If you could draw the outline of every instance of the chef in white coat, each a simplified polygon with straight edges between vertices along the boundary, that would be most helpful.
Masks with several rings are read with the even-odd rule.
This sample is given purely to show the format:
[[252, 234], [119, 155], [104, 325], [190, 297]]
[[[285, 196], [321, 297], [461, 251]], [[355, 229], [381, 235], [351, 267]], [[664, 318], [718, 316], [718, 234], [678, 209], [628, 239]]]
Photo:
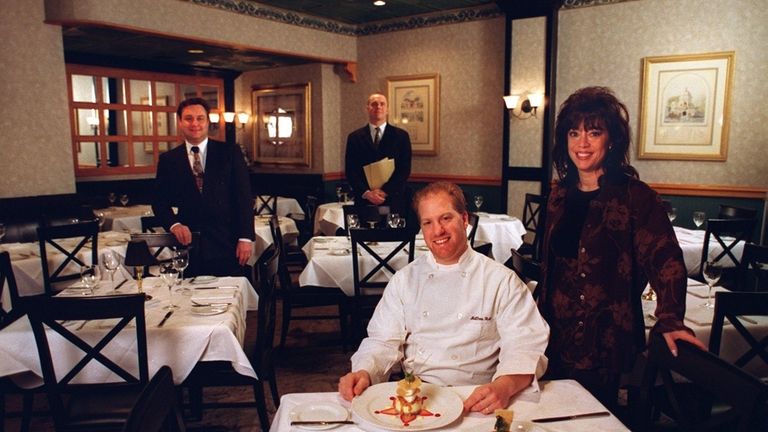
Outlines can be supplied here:
[[457, 185], [437, 181], [416, 192], [414, 202], [425, 241], [431, 253], [422, 255], [394, 275], [387, 286], [368, 326], [368, 335], [351, 359], [352, 371], [339, 379], [339, 392], [347, 401], [359, 395], [369, 386], [386, 380], [394, 366], [402, 362], [406, 371], [418, 376], [424, 381], [441, 386], [479, 385], [464, 403], [464, 411], [479, 411], [487, 414], [498, 408], [506, 408], [512, 396], [531, 385], [537, 386], [536, 379], [544, 373], [547, 363], [545, 352], [550, 328], [540, 315], [527, 287], [511, 270], [470, 248], [466, 236], [468, 216], [464, 194]]

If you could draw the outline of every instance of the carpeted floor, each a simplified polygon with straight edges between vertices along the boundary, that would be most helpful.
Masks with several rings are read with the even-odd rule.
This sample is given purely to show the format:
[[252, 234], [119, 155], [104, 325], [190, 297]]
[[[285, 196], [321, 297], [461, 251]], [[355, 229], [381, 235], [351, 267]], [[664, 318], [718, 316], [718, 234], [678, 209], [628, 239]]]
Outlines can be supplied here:
[[[292, 321], [285, 348], [276, 352], [276, 367], [278, 388], [280, 395], [299, 392], [336, 392], [338, 378], [349, 370], [349, 358], [353, 352], [343, 352], [340, 342], [340, 335], [338, 321], [327, 320], [321, 321]], [[205, 410], [201, 421], [187, 421], [187, 427], [193, 430], [212, 431], [259, 431], [261, 428], [255, 408], [249, 409], [226, 408]], [[244, 400], [254, 400], [251, 387], [236, 387], [238, 388], [206, 389], [204, 393], [205, 402]], [[54, 430], [50, 419], [42, 414], [33, 418], [30, 430], [44, 432]], [[6, 414], [20, 411], [20, 398], [14, 395], [6, 395]], [[4, 420], [5, 431], [18, 431], [20, 427], [20, 418], [11, 414]], [[44, 395], [40, 394], [35, 397], [35, 410], [44, 410], [46, 403]], [[270, 418], [274, 416], [275, 409], [265, 384], [265, 389]], [[255, 329], [255, 313], [250, 313], [248, 323], [248, 329]], [[279, 342], [279, 329], [280, 317], [278, 317], [278, 333], [275, 340]], [[335, 313], [335, 308], [329, 307], [327, 313]], [[256, 334], [249, 330], [248, 336]]]

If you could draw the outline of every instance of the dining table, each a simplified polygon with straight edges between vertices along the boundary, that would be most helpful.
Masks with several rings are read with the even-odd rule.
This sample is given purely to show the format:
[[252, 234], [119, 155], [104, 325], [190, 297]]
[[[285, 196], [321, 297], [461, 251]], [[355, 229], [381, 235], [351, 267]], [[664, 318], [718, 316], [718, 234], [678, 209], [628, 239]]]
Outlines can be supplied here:
[[[462, 414], [461, 404], [474, 390], [476, 386], [463, 386], [445, 387], [429, 386], [421, 390], [427, 397], [425, 407], [436, 412], [441, 416], [420, 416], [406, 427], [399, 423], [397, 417], [384, 415], [379, 412], [391, 404], [390, 396], [394, 396], [395, 383], [384, 383], [369, 387], [351, 403], [344, 400], [335, 392], [285, 394], [281, 398], [280, 405], [271, 424], [270, 432], [291, 432], [333, 427], [335, 425], [324, 425], [292, 426], [290, 422], [316, 419], [347, 420], [350, 424], [340, 424], [334, 430], [341, 432], [370, 432], [424, 430], [429, 429], [452, 432], [493, 432], [496, 419], [493, 414], [485, 415], [478, 413]], [[629, 431], [627, 427], [582, 386], [574, 380], [554, 380], [550, 381], [539, 381], [538, 388], [530, 387], [514, 397], [507, 408], [514, 413], [510, 431], [588, 432], [597, 431]], [[550, 420], [545, 422], [531, 422], [539, 419]]]
[[[304, 216], [304, 211], [297, 199], [291, 197], [277, 196], [276, 199], [276, 206], [275, 213], [279, 216]], [[260, 203], [259, 200], [255, 200], [255, 204], [258, 209]], [[260, 195], [261, 198], [266, 199], [269, 197], [265, 195]]]
[[[521, 220], [515, 217], [505, 214], [476, 212], [479, 217], [478, 228], [475, 235], [475, 244], [492, 243], [492, 256], [494, 260], [504, 263], [512, 256], [510, 250], [519, 248], [522, 244], [526, 230]], [[334, 236], [339, 228], [344, 228], [344, 221], [343, 206], [354, 204], [350, 202], [345, 203], [337, 202], [330, 202], [318, 206], [315, 218], [313, 231], [315, 235]], [[468, 234], [472, 227], [467, 227]]]
[[[682, 250], [688, 276], [698, 276], [706, 231], [703, 229], [690, 229], [677, 226], [673, 227], [679, 244]], [[712, 238], [710, 241], [708, 257], [712, 259], [716, 258], [724, 249]], [[735, 257], [740, 260], [743, 254], [745, 241], [740, 241], [733, 247], [732, 251]], [[736, 267], [731, 258], [725, 257], [720, 260], [723, 267]], [[723, 237], [724, 240], [728, 237]]]
[[141, 217], [153, 215], [152, 209], [150, 205], [142, 205], [124, 206], [111, 206], [106, 208], [94, 210], [94, 215], [103, 214], [104, 220], [103, 224], [100, 228], [104, 231], [135, 232], [142, 232]]
[[[693, 330], [698, 339], [708, 346], [711, 335], [711, 329], [714, 316], [714, 308], [704, 306], [710, 293], [707, 285], [689, 277], [687, 281], [686, 306], [684, 324]], [[720, 357], [728, 361], [733, 362], [749, 349], [749, 345], [738, 333], [735, 327], [726, 320], [723, 329], [720, 351]], [[744, 321], [746, 326], [759, 341], [768, 335], [768, 316], [747, 316]], [[768, 364], [758, 356], [745, 366], [744, 370], [757, 376], [768, 377]], [[642, 300], [646, 329], [648, 329], [656, 323], [653, 315], [656, 305], [656, 300]], [[715, 303], [715, 293], [719, 291], [728, 291], [725, 287], [714, 286], [711, 292], [711, 301]]]
[[[152, 296], [145, 304], [149, 370], [151, 377], [163, 364], [172, 367], [175, 384], [181, 384], [199, 361], [228, 361], [239, 374], [257, 377], [243, 349], [247, 312], [258, 309], [258, 295], [245, 277], [222, 277], [201, 280], [197, 283], [186, 282], [171, 292], [160, 278], [144, 278], [143, 291]], [[29, 321], [25, 316], [0, 331], [0, 377], [11, 377], [18, 386], [29, 388], [38, 386], [43, 382], [36, 345]], [[125, 364], [117, 363], [133, 374], [137, 374], [135, 336], [133, 330], [120, 333], [105, 349], [106, 354], [125, 352]], [[69, 369], [82, 354], [77, 348], [57, 337], [49, 338], [57, 369]], [[65, 322], [67, 327], [84, 338], [98, 340], [112, 327], [107, 320]], [[95, 363], [83, 370], [73, 383], [99, 383], [117, 381], [111, 373]], [[137, 292], [137, 285], [134, 280], [115, 291], [104, 281], [95, 289], [94, 295], [124, 294]], [[76, 284], [57, 295], [70, 296], [83, 295], [83, 291]], [[178, 308], [160, 325], [168, 311], [163, 307], [169, 304], [171, 293]], [[119, 357], [110, 356], [113, 360]]]
[[[268, 215], [254, 216], [254, 224], [255, 238], [253, 242], [253, 253], [248, 263], [250, 265], [254, 265], [261, 255], [266, 250], [274, 243], [269, 223], [272, 216]], [[299, 232], [295, 220], [289, 217], [279, 216], [278, 219], [280, 228], [283, 235], [283, 242], [287, 244], [297, 243]]]

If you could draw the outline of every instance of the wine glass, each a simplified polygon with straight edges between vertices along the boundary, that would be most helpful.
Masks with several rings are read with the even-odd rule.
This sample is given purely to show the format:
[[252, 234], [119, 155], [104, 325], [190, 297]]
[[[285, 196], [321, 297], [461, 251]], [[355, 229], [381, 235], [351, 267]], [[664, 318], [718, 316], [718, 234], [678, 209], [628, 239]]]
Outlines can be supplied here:
[[100, 211], [95, 214], [98, 221], [99, 227], [99, 231], [101, 231], [105, 222], [105, 214], [102, 212]]
[[389, 227], [394, 229], [398, 227], [398, 222], [400, 218], [399, 214], [397, 213], [390, 213], [387, 217], [387, 223]]
[[129, 198], [127, 194], [122, 194], [120, 197], [120, 202], [123, 206], [127, 206], [128, 202], [129, 202]]
[[693, 221], [697, 228], [701, 227], [704, 223], [706, 219], [706, 215], [705, 212], [701, 211], [697, 211], [693, 212]]
[[114, 251], [110, 250], [107, 250], [102, 253], [101, 258], [103, 264], [110, 277], [111, 285], [114, 290], [115, 288], [114, 275], [120, 265], [118, 258]]
[[674, 222], [677, 216], [677, 212], [676, 208], [670, 208], [667, 212], [668, 217], [670, 222]]
[[113, 192], [109, 192], [107, 197], [110, 204], [110, 206], [114, 206], [115, 203], [117, 198], [116, 194]]
[[701, 307], [714, 308], [714, 303], [711, 295], [713, 286], [715, 286], [720, 279], [722, 270], [718, 263], [710, 261], [707, 261], [704, 266], [703, 270], [702, 275], [708, 287], [708, 293], [706, 302]]
[[[188, 267], [189, 263], [189, 256], [187, 248], [179, 248], [175, 250], [174, 249], [172, 261], [173, 267], [180, 273], [178, 284], [183, 286], [184, 274], [184, 270]], [[178, 291], [184, 291], [188, 289], [184, 288]]]
[[339, 203], [342, 203], [343, 190], [341, 186], [337, 186], [335, 189], [336, 195]]
[[348, 240], [350, 237], [350, 233], [351, 229], [356, 229], [360, 227], [360, 222], [359, 218], [357, 214], [349, 214], [346, 216], [347, 220], [347, 234]]
[[482, 195], [475, 195], [474, 198], [474, 204], [476, 208], [476, 211], [480, 212], [479, 211], [484, 201], [484, 199]]
[[169, 290], [169, 304], [163, 308], [168, 310], [178, 309], [180, 306], [175, 305], [173, 299], [173, 286], [175, 286], [179, 276], [179, 271], [175, 269], [173, 265], [163, 265], [160, 270], [160, 275], [163, 282], [165, 283]]
[[98, 265], [85, 265], [80, 268], [81, 281], [82, 285], [88, 290], [82, 292], [82, 295], [94, 295], [94, 290], [98, 284], [100, 278]]
[[0, 223], [0, 244], [6, 233], [6, 228], [4, 224], [2, 223]]

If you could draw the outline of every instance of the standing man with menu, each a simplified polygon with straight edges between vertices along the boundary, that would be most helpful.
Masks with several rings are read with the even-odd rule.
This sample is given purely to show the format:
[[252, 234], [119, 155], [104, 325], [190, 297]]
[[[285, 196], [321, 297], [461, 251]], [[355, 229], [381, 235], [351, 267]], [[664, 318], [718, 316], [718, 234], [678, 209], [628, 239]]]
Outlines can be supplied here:
[[[347, 138], [345, 160], [345, 175], [352, 188], [356, 204], [388, 205], [393, 213], [407, 213], [409, 209], [410, 199], [406, 183], [411, 171], [411, 141], [407, 131], [387, 123], [388, 105], [386, 97], [379, 93], [373, 93], [368, 97], [366, 105], [369, 123], [363, 127], [352, 132]], [[394, 160], [394, 170], [389, 179], [380, 187], [370, 187], [364, 172], [364, 166], [386, 158]]]

